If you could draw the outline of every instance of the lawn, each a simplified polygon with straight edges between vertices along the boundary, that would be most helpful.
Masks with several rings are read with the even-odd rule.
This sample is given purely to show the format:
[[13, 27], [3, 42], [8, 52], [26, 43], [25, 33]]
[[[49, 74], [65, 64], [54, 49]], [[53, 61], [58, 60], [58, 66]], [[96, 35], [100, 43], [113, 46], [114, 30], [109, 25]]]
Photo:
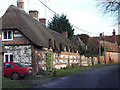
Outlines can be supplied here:
[[55, 76], [59, 77], [64, 76], [77, 72], [85, 70], [88, 70], [85, 68], [78, 67], [80, 68], [72, 68], [59, 70], [57, 71], [57, 75]]
[[28, 83], [26, 84], [25, 82], [21, 82], [12, 80], [9, 79], [11, 78], [7, 78], [3, 77], [2, 80], [2, 88], [26, 88], [30, 86], [30, 84]]

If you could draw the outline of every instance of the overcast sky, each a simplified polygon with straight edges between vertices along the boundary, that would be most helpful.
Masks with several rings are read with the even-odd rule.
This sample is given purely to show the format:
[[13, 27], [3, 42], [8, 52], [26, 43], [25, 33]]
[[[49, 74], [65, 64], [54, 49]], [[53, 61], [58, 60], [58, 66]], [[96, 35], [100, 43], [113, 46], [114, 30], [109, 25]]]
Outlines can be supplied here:
[[[52, 9], [53, 10], [60, 15], [63, 13], [66, 15], [69, 20], [70, 23], [84, 30], [91, 32], [96, 33], [96, 34], [87, 33], [80, 30], [74, 27], [75, 31], [74, 30], [74, 34], [87, 34], [91, 36], [99, 36], [99, 32], [100, 33], [104, 32], [105, 35], [112, 35], [113, 28], [114, 30], [115, 28], [118, 35], [118, 26], [114, 26], [115, 22], [113, 21], [115, 21], [114, 17], [110, 17], [109, 15], [104, 15], [100, 9], [96, 7], [97, 0], [46, 0], [46, 5]], [[51, 20], [51, 19], [54, 15], [54, 13], [47, 9], [46, 14], [45, 16], [45, 6], [40, 3], [39, 0], [27, 0], [23, 0], [24, 2], [24, 10], [28, 13], [29, 10], [38, 10], [39, 12], [39, 18], [45, 18], [47, 15], [47, 23], [49, 19], [50, 22]], [[1, 0], [0, 5], [0, 17], [3, 16], [8, 7], [12, 4], [16, 6], [17, 4], [17, 0]], [[40, 0], [41, 1], [44, 3], [45, 3], [45, 0]]]

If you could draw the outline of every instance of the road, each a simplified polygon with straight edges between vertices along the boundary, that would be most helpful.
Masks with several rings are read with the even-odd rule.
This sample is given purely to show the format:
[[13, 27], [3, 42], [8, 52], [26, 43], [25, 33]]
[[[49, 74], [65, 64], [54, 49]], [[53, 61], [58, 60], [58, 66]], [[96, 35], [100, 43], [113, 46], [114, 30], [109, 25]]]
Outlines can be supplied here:
[[118, 80], [119, 82], [118, 78], [119, 80], [118, 75], [119, 77], [118, 70], [118, 65], [112, 65], [114, 66], [109, 66], [98, 68], [96, 68], [80, 72], [75, 73], [68, 76], [58, 78], [54, 80], [50, 80], [50, 81], [41, 85], [39, 85], [39, 83], [35, 86], [32, 88], [118, 88]]

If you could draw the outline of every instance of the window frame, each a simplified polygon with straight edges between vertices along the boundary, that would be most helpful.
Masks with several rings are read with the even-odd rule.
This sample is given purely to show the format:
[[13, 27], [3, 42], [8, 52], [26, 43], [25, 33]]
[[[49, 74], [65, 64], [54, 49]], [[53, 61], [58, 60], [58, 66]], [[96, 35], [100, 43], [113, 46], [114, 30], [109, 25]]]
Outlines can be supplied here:
[[[5, 57], [7, 54], [8, 56], [8, 62], [12, 61], [10, 59], [10, 55], [12, 55], [14, 54], [12, 53], [4, 53], [4, 62], [6, 62]], [[14, 56], [13, 56], [13, 60], [14, 60]]]
[[[12, 41], [13, 39], [13, 30], [4, 30], [3, 32], [2, 30], [2, 41]], [[8, 32], [11, 31], [12, 37], [12, 39], [9, 39], [8, 36]], [[4, 32], [6, 31], [7, 33], [7, 39], [4, 39]]]

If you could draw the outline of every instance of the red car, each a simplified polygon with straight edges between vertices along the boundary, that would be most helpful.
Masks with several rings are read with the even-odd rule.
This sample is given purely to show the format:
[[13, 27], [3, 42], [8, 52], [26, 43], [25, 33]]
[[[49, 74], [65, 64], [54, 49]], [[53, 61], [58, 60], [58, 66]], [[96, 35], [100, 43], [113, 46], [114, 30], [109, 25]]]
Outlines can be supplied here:
[[16, 80], [22, 78], [24, 78], [28, 75], [32, 75], [33, 74], [33, 70], [32, 67], [22, 67], [20, 64], [12, 62], [5, 62], [4, 65], [4, 76], [7, 77], [11, 77], [11, 79]]

